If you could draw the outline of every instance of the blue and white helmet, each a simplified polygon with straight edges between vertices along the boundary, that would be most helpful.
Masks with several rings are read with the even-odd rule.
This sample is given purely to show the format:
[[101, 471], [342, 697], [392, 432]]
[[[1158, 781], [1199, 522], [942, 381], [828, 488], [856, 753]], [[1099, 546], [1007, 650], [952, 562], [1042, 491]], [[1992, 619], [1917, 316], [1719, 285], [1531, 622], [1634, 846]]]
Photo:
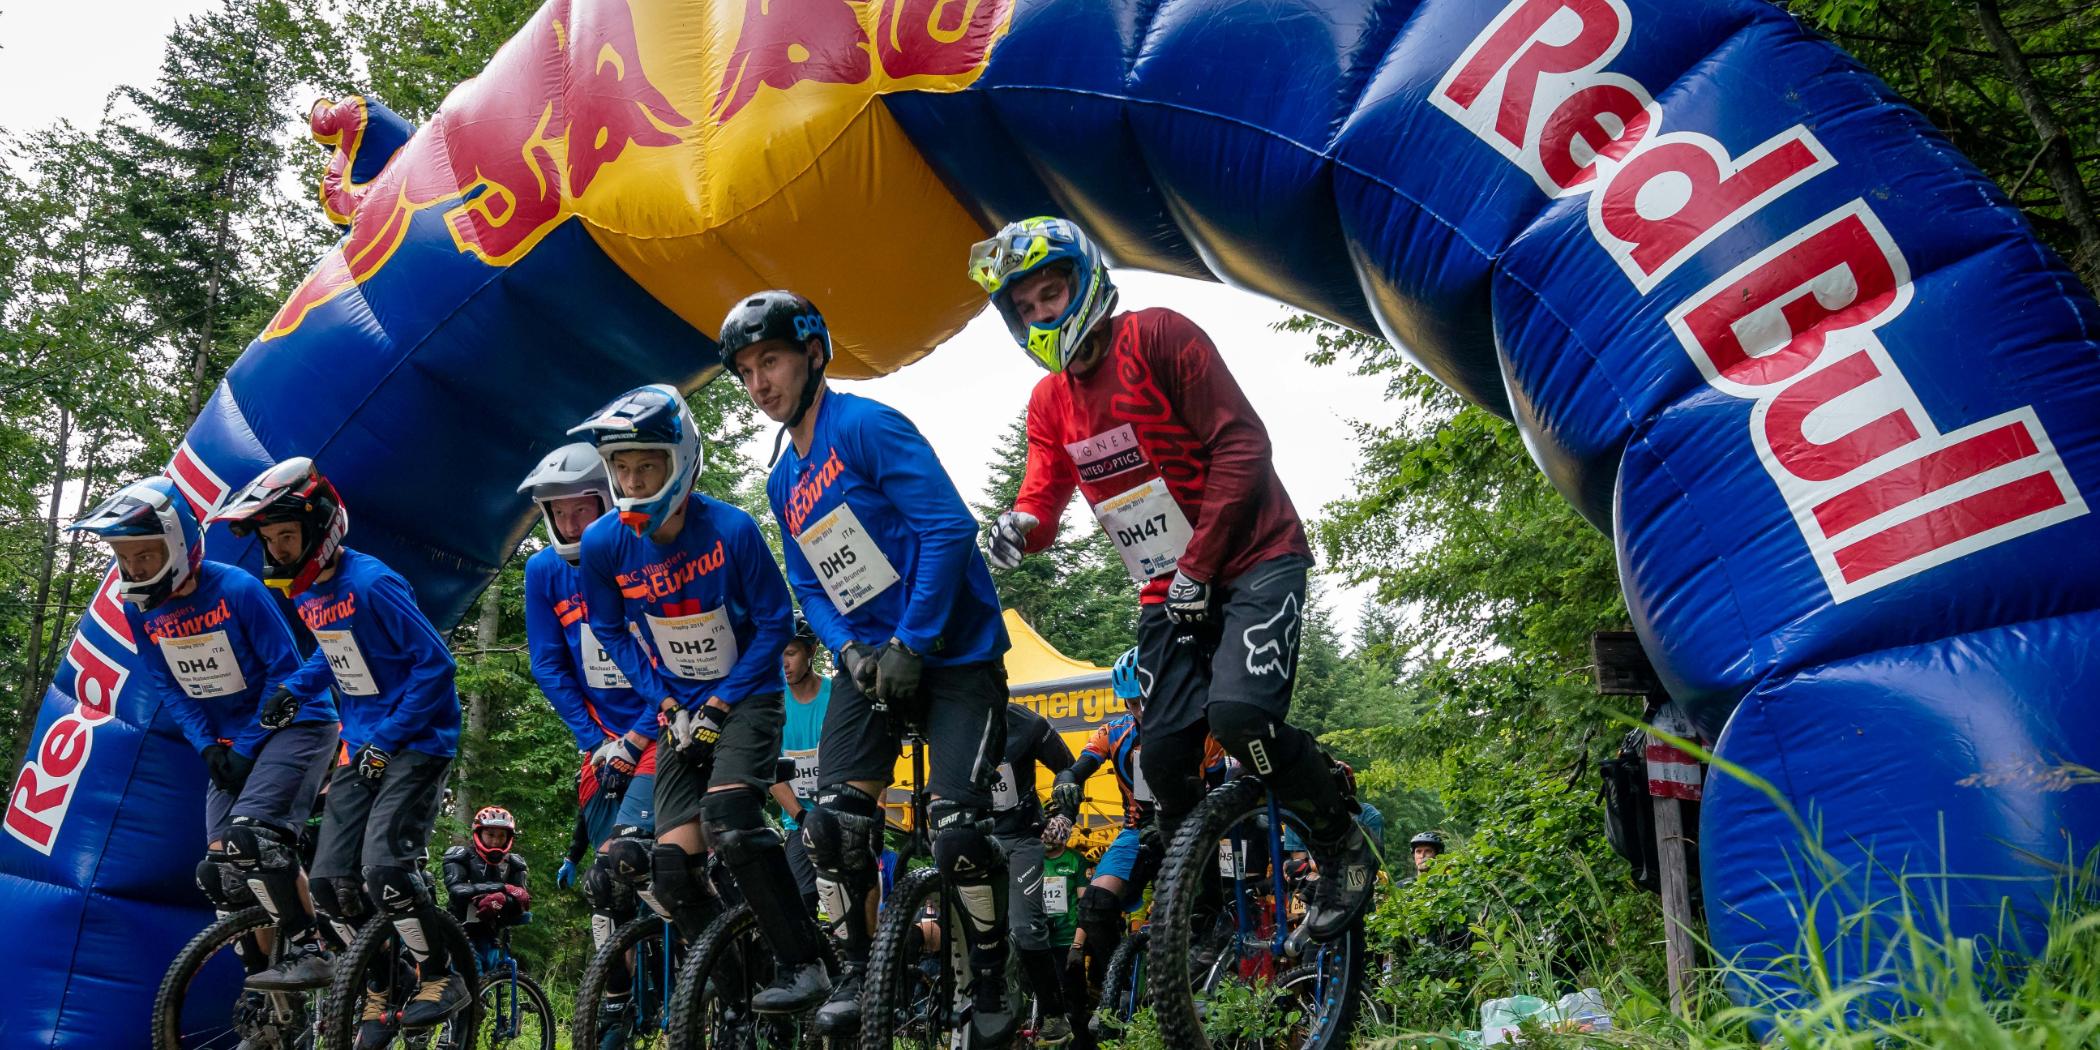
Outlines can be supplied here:
[[168, 555], [162, 568], [150, 578], [135, 580], [120, 572], [118, 597], [147, 611], [165, 602], [177, 588], [199, 571], [204, 555], [204, 541], [199, 523], [186, 498], [168, 478], [154, 477], [129, 484], [68, 527], [69, 531], [89, 532], [106, 541], [158, 538]]
[[[595, 447], [605, 466], [621, 521], [640, 535], [651, 534], [672, 516], [694, 489], [703, 463], [704, 446], [695, 418], [679, 393], [668, 384], [650, 384], [623, 394], [567, 433], [582, 436]], [[612, 462], [615, 452], [628, 451], [666, 451], [671, 463], [665, 484], [654, 493], [635, 498], [620, 492]]]
[[1133, 709], [1141, 708], [1148, 691], [1143, 680], [1144, 673], [1138, 662], [1139, 649], [1134, 645], [1119, 656], [1112, 667], [1111, 682], [1115, 695]]
[[[1092, 331], [1112, 314], [1119, 298], [1100, 248], [1074, 223], [1062, 218], [1035, 217], [1008, 224], [992, 237], [973, 245], [968, 265], [969, 276], [984, 290], [1005, 321], [1013, 337], [1040, 366], [1053, 373], [1061, 373], [1080, 352]], [[1060, 263], [1070, 263], [1072, 284], [1069, 301], [1057, 319], [1045, 324], [1026, 324], [1014, 309], [1009, 291], [1012, 283], [1029, 274]]]

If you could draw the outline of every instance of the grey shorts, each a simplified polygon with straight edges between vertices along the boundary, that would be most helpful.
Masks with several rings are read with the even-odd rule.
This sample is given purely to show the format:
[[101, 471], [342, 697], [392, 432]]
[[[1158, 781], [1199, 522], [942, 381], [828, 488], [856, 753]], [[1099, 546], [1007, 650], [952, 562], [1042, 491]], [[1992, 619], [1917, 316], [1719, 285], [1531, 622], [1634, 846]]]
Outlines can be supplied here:
[[[1007, 686], [1004, 664], [994, 661], [924, 668], [917, 704], [930, 747], [929, 784], [930, 794], [989, 810], [991, 789], [1005, 745]], [[886, 785], [894, 780], [904, 724], [896, 709], [880, 713], [847, 674], [833, 678], [832, 698], [825, 715], [819, 750], [820, 790], [855, 781], [872, 781]]]
[[361, 777], [354, 763], [337, 766], [332, 776], [318, 845], [310, 873], [311, 878], [362, 877], [363, 867], [394, 866], [416, 871], [425, 868], [428, 840], [441, 805], [450, 759], [407, 750], [394, 756], [385, 774], [375, 782]]
[[334, 722], [300, 723], [275, 731], [264, 738], [248, 776], [237, 797], [211, 784], [206, 795], [207, 842], [222, 840], [234, 817], [246, 817], [284, 832], [295, 839], [311, 814], [313, 802], [336, 756], [337, 728]]
[[663, 739], [658, 747], [654, 790], [655, 826], [660, 832], [673, 829], [700, 818], [700, 804], [709, 789], [733, 784], [749, 786], [763, 795], [774, 782], [784, 723], [784, 701], [780, 692], [750, 696], [735, 706], [716, 745], [711, 770], [701, 770]]
[[1038, 836], [999, 836], [997, 840], [1006, 852], [1009, 883], [1007, 922], [1013, 946], [1022, 951], [1048, 950], [1051, 946], [1050, 927], [1042, 898], [1045, 847]]

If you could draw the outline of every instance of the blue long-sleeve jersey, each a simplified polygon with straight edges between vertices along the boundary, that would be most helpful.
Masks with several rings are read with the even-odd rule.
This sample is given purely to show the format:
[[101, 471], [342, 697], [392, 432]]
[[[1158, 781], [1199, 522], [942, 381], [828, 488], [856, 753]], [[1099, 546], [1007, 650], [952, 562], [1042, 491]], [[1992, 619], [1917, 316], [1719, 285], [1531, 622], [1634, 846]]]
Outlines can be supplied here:
[[[199, 750], [221, 740], [230, 741], [234, 750], [251, 758], [268, 731], [258, 723], [259, 705], [299, 668], [300, 660], [290, 629], [269, 590], [257, 578], [233, 566], [207, 560], [201, 563], [191, 593], [169, 599], [149, 613], [127, 603], [124, 607], [134, 638], [153, 645], [159, 655], [146, 654], [140, 662], [147, 678], [191, 746]], [[334, 722], [338, 718], [332, 693], [325, 691], [301, 706], [296, 722]]]
[[295, 598], [295, 610], [317, 640], [317, 651], [284, 683], [294, 694], [310, 699], [333, 687], [342, 721], [342, 738], [353, 751], [368, 743], [392, 755], [405, 750], [449, 758], [457, 751], [460, 708], [454, 682], [455, 664], [442, 638], [417, 606], [409, 583], [378, 559], [344, 547], [332, 575]]
[[937, 666], [997, 659], [1010, 647], [989, 570], [977, 548], [978, 525], [924, 437], [899, 412], [878, 402], [828, 388], [819, 404], [807, 455], [788, 447], [768, 478], [770, 506], [784, 529], [788, 575], [810, 625], [834, 653], [853, 641], [879, 646], [893, 636]]
[[749, 696], [777, 691], [780, 655], [793, 633], [793, 615], [787, 587], [754, 518], [742, 510], [698, 493], [689, 496], [680, 533], [667, 545], [636, 535], [614, 515], [603, 516], [584, 531], [579, 561], [590, 628], [647, 704], [642, 716], [626, 728], [653, 739], [658, 733], [654, 710], [667, 697], [692, 710], [714, 698], [733, 706]]
[[540, 687], [571, 732], [580, 750], [593, 750], [610, 735], [620, 735], [644, 717], [653, 718], [653, 706], [631, 687], [606, 646], [599, 643], [587, 620], [587, 609], [582, 572], [549, 547], [528, 558], [525, 571], [525, 612], [532, 673]]

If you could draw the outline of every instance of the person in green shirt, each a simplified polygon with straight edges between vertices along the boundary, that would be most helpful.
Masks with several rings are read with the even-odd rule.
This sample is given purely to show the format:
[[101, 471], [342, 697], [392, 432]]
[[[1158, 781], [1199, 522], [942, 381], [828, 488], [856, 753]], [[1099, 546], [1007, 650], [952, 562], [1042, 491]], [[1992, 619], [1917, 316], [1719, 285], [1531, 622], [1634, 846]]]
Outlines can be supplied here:
[[[1084, 855], [1068, 847], [1073, 825], [1067, 820], [1053, 818], [1044, 828], [1041, 835], [1044, 846], [1041, 891], [1051, 951], [1070, 949], [1078, 926], [1078, 897], [1087, 885], [1090, 874]], [[1075, 1050], [1084, 1050], [1093, 1044], [1086, 1025], [1093, 1009], [1088, 997], [1083, 964], [1075, 966], [1068, 961], [1063, 977], [1064, 1001], [1075, 1039]]]

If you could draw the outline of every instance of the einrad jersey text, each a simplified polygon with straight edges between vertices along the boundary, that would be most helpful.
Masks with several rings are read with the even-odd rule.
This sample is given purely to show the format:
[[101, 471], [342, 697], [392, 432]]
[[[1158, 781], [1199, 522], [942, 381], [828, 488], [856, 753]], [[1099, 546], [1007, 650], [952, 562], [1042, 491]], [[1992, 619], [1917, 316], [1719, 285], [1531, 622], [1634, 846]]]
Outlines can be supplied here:
[[[1915, 292], [1904, 256], [1863, 197], [1805, 224], [1666, 310], [1671, 331], [1712, 389], [1753, 402], [1749, 435], [1762, 465], [1778, 487], [1835, 601], [1852, 599], [1940, 564], [2085, 513], [2086, 507], [2031, 406], [1940, 428], [1875, 330], [1901, 313]], [[1430, 101], [1530, 176], [1551, 198], [1587, 193], [1588, 228], [1595, 240], [1642, 296], [1720, 236], [1837, 163], [1806, 126], [1796, 124], [1737, 156], [1703, 133], [1664, 130], [1667, 114], [1644, 84], [1604, 69], [1626, 44], [1633, 22], [1623, 0], [1515, 0], [1481, 30], [1437, 84]]]

